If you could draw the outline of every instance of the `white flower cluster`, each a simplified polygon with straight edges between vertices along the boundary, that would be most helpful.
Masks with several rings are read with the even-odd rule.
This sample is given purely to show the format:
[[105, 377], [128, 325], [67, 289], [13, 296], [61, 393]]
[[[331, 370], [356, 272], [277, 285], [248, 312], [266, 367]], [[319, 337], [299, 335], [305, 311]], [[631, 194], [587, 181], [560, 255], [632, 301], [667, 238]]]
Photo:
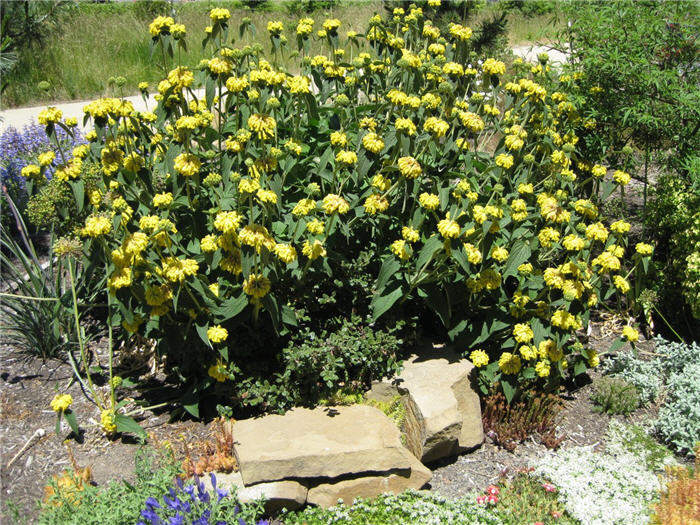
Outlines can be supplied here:
[[[560, 489], [560, 498], [569, 514], [573, 517], [581, 521], [582, 525], [646, 525], [649, 521], [650, 505], [657, 500], [660, 484], [657, 475], [647, 467], [646, 454], [642, 451], [637, 454], [631, 452], [625, 444], [613, 439], [604, 453], [595, 453], [592, 446], [584, 447], [576, 447], [548, 455], [536, 465], [535, 473], [548, 479]], [[624, 433], [617, 432], [617, 436], [622, 440]], [[614, 438], [616, 433], [611, 431], [610, 437]]]
[[468, 499], [448, 500], [427, 492], [407, 491], [398, 495], [386, 494], [372, 500], [358, 499], [350, 506], [339, 505], [328, 509], [308, 508], [304, 512], [287, 515], [284, 520], [287, 524], [305, 523], [310, 525], [323, 524], [348, 524], [371, 523], [375, 525], [383, 524], [422, 525], [502, 525], [502, 521], [482, 505], [475, 504], [473, 498]]

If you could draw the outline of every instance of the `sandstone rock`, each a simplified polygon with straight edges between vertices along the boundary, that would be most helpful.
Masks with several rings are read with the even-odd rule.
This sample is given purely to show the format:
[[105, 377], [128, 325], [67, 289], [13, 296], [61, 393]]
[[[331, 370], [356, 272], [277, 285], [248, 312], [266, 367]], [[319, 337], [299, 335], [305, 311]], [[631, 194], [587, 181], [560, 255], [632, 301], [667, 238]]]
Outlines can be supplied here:
[[357, 498], [364, 498], [375, 497], [385, 492], [399, 493], [408, 489], [421, 489], [431, 478], [431, 471], [428, 469], [409, 452], [404, 450], [405, 457], [410, 462], [410, 468], [377, 475], [371, 475], [320, 484], [309, 489], [307, 503], [325, 507], [329, 507], [337, 504], [339, 499], [342, 499], [344, 504], [350, 504]]
[[483, 443], [483, 433], [479, 397], [471, 388], [470, 375], [474, 366], [468, 361], [446, 349], [426, 350], [413, 356], [405, 362], [403, 370], [397, 379], [400, 388], [406, 389], [409, 393], [406, 430], [408, 448], [425, 463], [451, 455]]
[[[235, 488], [240, 503], [248, 503], [265, 497], [265, 513], [275, 513], [284, 508], [288, 510], [296, 510], [302, 507], [306, 501], [308, 490], [306, 486], [296, 481], [290, 480], [256, 484], [248, 486], [244, 485], [240, 472], [236, 472], [228, 474], [216, 473], [217, 487], [229, 489]], [[211, 487], [209, 476], [205, 476], [204, 480], [207, 487]]]
[[400, 432], [391, 420], [376, 408], [363, 405], [309, 409], [299, 408], [290, 411], [283, 415], [269, 415], [261, 418], [237, 421], [233, 425], [234, 451], [245, 486], [257, 483], [287, 479], [318, 478], [333, 478], [343, 475], [370, 472], [385, 472], [402, 469], [409, 469], [411, 465], [400, 439]]
[[471, 388], [470, 377], [473, 365], [450, 350], [442, 348], [426, 348], [411, 356], [404, 364], [404, 368], [400, 375], [390, 383], [386, 382], [373, 386], [367, 397], [378, 399], [390, 397], [390, 392], [405, 394], [406, 416], [403, 429], [407, 448], [425, 463], [455, 454], [483, 443], [483, 433], [479, 397]]

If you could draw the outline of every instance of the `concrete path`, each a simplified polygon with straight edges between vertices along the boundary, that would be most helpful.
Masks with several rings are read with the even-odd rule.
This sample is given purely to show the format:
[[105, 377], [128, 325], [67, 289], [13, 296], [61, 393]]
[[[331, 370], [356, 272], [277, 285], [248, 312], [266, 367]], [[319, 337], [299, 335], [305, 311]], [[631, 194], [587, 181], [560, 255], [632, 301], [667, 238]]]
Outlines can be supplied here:
[[[9, 127], [20, 129], [31, 122], [37, 122], [38, 114], [48, 106], [45, 105], [19, 108], [0, 111], [0, 133]], [[566, 63], [567, 58], [566, 54], [545, 46], [531, 45], [533, 46], [517, 46], [513, 47], [513, 53], [529, 62], [537, 62], [537, 55], [543, 52], [548, 54], [553, 65]], [[83, 127], [83, 107], [92, 100], [85, 101], [53, 104], [62, 111], [64, 117], [76, 117], [82, 132], [90, 131], [91, 126]], [[144, 111], [152, 109], [157, 105], [151, 94], [146, 103], [141, 95], [125, 98], [133, 103], [135, 110]], [[198, 90], [197, 97], [204, 97], [204, 90]]]
[[[47, 107], [47, 105], [36, 106], [19, 108], [0, 111], [0, 133], [9, 127], [13, 127], [19, 129], [32, 122], [37, 122], [39, 113]], [[92, 127], [89, 122], [84, 128], [83, 123], [84, 112], [82, 108], [94, 99], [84, 101], [65, 103], [48, 104], [56, 107], [62, 111], [64, 118], [75, 117], [78, 121], [79, 128], [84, 132], [89, 131]], [[124, 99], [131, 102], [137, 111], [143, 111], [152, 110], [156, 107], [157, 103], [152, 93], [145, 102], [141, 95], [126, 97]], [[194, 91], [198, 97], [204, 97], [204, 89]]]
[[548, 54], [550, 59], [550, 63], [554, 65], [560, 65], [566, 63], [568, 58], [567, 54], [555, 49], [550, 48], [549, 46], [535, 45], [528, 46], [516, 46], [511, 49], [516, 56], [523, 58], [526, 62], [538, 62], [537, 55], [544, 52]]

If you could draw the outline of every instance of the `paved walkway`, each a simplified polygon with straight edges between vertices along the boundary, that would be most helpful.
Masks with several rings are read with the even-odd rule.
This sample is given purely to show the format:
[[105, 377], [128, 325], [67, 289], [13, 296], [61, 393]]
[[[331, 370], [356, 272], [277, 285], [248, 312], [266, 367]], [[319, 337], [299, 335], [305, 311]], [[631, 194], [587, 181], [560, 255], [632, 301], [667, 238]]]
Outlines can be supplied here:
[[541, 53], [547, 53], [550, 59], [550, 63], [554, 65], [560, 65], [566, 63], [567, 59], [567, 54], [555, 49], [550, 48], [549, 46], [535, 45], [528, 46], [516, 46], [512, 48], [513, 53], [518, 56], [529, 62], [537, 62], [538, 60], [537, 56]]
[[[36, 122], [39, 113], [46, 108], [46, 104], [39, 106], [19, 108], [0, 111], [0, 133], [10, 126], [19, 129], [33, 121]], [[513, 48], [513, 53], [529, 62], [537, 62], [537, 55], [543, 52], [549, 54], [551, 64], [561, 64], [566, 62], [567, 56], [563, 53], [545, 46], [531, 45], [533, 46], [517, 46]], [[91, 100], [85, 101], [53, 104], [62, 111], [64, 117], [76, 117], [82, 132], [88, 131], [92, 126], [83, 127], [83, 107]], [[141, 95], [129, 97], [125, 99], [132, 102], [136, 110], [142, 111], [156, 107], [156, 102], [151, 94], [146, 103]], [[198, 97], [204, 97], [204, 89], [196, 93]]]
[[[0, 133], [11, 126], [20, 129], [24, 126], [32, 122], [37, 122], [37, 118], [40, 112], [48, 106], [46, 105], [18, 108], [0, 111]], [[82, 131], [89, 131], [92, 127], [89, 122], [87, 126], [83, 127], [83, 119], [84, 115], [83, 108], [93, 99], [84, 101], [65, 103], [50, 104], [61, 110], [64, 118], [74, 117], [78, 120], [78, 124]], [[125, 100], [132, 102], [134, 108], [138, 111], [152, 110], [156, 107], [157, 103], [152, 93], [145, 102], [141, 95], [126, 97]], [[204, 89], [195, 91], [198, 97], [204, 97]]]

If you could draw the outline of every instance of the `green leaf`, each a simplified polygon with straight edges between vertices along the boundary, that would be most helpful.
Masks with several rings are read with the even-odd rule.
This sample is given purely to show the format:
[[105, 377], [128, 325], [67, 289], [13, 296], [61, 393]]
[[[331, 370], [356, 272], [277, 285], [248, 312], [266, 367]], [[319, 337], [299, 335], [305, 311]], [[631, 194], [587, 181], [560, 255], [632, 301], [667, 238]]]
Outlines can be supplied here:
[[546, 338], [546, 330], [541, 320], [536, 318], [533, 318], [530, 323], [532, 328], [534, 337], [533, 338], [535, 344], [538, 344]]
[[319, 118], [318, 106], [316, 101], [316, 97], [313, 94], [309, 93], [305, 96], [309, 111], [309, 115], [312, 120], [318, 120]]
[[279, 307], [278, 303], [276, 299], [273, 295], [269, 294], [262, 299], [262, 303], [266, 310], [270, 315], [273, 325], [275, 333], [279, 334], [281, 327], [282, 313]]
[[420, 252], [416, 264], [416, 268], [420, 269], [440, 250], [442, 249], [443, 245], [441, 240], [437, 235], [428, 239], [423, 247]]
[[298, 326], [296, 315], [293, 309], [287, 305], [283, 305], [282, 310], [282, 322], [285, 324], [296, 327]]
[[207, 75], [205, 83], [205, 91], [206, 101], [207, 107], [211, 107], [216, 91], [216, 86], [214, 81], [211, 76]]
[[128, 416], [122, 414], [116, 413], [114, 420], [118, 432], [123, 433], [129, 433], [141, 438], [145, 440], [147, 436], [143, 428], [132, 418]]
[[451, 309], [448, 295], [444, 291], [444, 287], [433, 286], [429, 286], [426, 291], [427, 295], [425, 300], [430, 307], [440, 318], [445, 327], [449, 327], [451, 323]]
[[609, 349], [609, 352], [615, 352], [622, 348], [625, 344], [625, 340], [621, 338], [616, 338], [612, 343]]
[[601, 201], [605, 201], [611, 194], [615, 188], [615, 184], [614, 183], [610, 181], [606, 181], [603, 185], [602, 190], [602, 194]]
[[535, 368], [531, 367], [526, 367], [528, 368], [523, 369], [521, 373], [521, 377], [525, 379], [534, 379], [536, 375], [536, 373]]
[[586, 372], [587, 368], [587, 363], [583, 360], [579, 360], [575, 363], [574, 368], [574, 375], [577, 376], [582, 374]]
[[400, 262], [393, 256], [389, 256], [384, 260], [375, 284], [377, 292], [381, 292], [394, 274], [400, 270], [401, 266]]
[[208, 346], [210, 345], [209, 339], [207, 335], [207, 332], [209, 328], [209, 324], [208, 323], [204, 325], [196, 324], [196, 330], [201, 340]]
[[73, 411], [69, 409], [64, 412], [65, 418], [73, 432], [76, 436], [80, 436], [80, 429], [77, 420]]
[[372, 308], [373, 312], [372, 316], [374, 322], [375, 321], [388, 310], [400, 299], [404, 296], [404, 292], [402, 284], [398, 282], [389, 292], [382, 295], [375, 295], [372, 301]]
[[517, 385], [514, 380], [508, 377], [502, 376], [501, 381], [501, 385], [508, 404], [513, 400], [517, 391]]
[[77, 207], [77, 211], [80, 213], [83, 209], [84, 203], [84, 192], [85, 190], [84, 185], [84, 181], [80, 180], [71, 182], [71, 189], [72, 189]]
[[503, 276], [504, 279], [511, 275], [516, 275], [518, 266], [519, 266], [527, 261], [530, 257], [532, 252], [527, 243], [521, 240], [519, 240], [514, 243], [504, 269]]

